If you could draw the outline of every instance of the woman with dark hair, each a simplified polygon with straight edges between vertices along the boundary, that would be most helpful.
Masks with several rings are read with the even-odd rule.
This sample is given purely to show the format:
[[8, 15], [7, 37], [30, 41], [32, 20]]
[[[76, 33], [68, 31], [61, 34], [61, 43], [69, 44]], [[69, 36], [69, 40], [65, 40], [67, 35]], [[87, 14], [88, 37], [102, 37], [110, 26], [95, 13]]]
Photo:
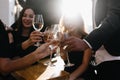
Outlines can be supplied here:
[[33, 9], [30, 7], [28, 6], [26, 7], [22, 10], [18, 19], [15, 23], [11, 26], [13, 29], [12, 33], [14, 38], [14, 44], [15, 48], [14, 46], [15, 50], [14, 48], [15, 53], [17, 52], [21, 57], [26, 55], [35, 50], [37, 47], [33, 45], [35, 42], [39, 41], [39, 42], [41, 41], [41, 37], [42, 35], [38, 37], [34, 36], [33, 39], [34, 37], [34, 41], [30, 41], [32, 40], [30, 36], [33, 36], [29, 34], [31, 34], [31, 31], [32, 33], [37, 35], [40, 34], [38, 35], [42, 34], [42, 33], [35, 31], [32, 30], [34, 30], [32, 24], [32, 23], [35, 13]]

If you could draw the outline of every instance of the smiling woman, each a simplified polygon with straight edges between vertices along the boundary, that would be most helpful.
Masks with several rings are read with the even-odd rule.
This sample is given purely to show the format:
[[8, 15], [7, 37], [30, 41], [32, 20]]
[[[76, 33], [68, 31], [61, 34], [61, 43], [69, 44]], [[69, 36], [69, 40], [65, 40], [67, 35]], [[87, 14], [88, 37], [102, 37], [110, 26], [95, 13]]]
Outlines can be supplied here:
[[82, 16], [84, 20], [85, 24], [85, 28], [86, 32], [88, 32], [89, 33], [92, 29], [92, 1], [90, 0], [63, 0], [62, 10], [62, 14], [66, 16], [74, 17], [76, 15], [80, 13]]
[[[12, 33], [13, 33], [15, 47], [15, 49], [16, 47], [15, 52], [20, 54], [19, 57], [25, 56], [26, 55], [31, 52], [35, 50], [36, 48], [37, 47], [31, 45], [35, 43], [29, 44], [30, 38], [29, 40], [31, 32], [34, 30], [32, 24], [33, 19], [35, 14], [34, 9], [29, 6], [26, 6], [25, 9], [24, 7], [20, 13], [20, 15], [17, 21], [11, 26], [13, 29]], [[30, 45], [27, 45], [27, 46], [23, 44], [26, 42]]]

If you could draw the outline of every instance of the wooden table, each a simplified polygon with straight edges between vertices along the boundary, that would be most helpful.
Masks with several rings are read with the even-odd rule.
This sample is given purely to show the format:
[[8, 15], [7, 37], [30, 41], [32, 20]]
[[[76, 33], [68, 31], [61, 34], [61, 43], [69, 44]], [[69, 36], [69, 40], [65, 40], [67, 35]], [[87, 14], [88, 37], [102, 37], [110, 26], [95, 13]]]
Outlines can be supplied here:
[[[44, 65], [43, 62], [47, 61], [44, 59], [42, 60], [37, 64], [35, 64], [29, 67], [25, 68], [24, 69], [13, 72], [12, 75], [18, 80], [36, 80], [45, 70], [47, 66]], [[69, 76], [69, 73], [65, 71], [61, 71], [61, 74], [58, 76], [47, 80], [68, 80]]]

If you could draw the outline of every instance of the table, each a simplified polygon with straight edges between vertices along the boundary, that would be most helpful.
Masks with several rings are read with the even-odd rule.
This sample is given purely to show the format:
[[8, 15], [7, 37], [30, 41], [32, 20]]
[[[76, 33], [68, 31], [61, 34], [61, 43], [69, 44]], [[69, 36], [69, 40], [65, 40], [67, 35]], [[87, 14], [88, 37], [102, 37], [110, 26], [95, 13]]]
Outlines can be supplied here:
[[[35, 80], [46, 70], [47, 66], [44, 65], [44, 62], [49, 59], [44, 59], [42, 60], [38, 63], [26, 68], [19, 70], [16, 71], [11, 74], [18, 80]], [[60, 75], [49, 79], [47, 80], [68, 80], [69, 76], [69, 73], [65, 71], [61, 71]]]

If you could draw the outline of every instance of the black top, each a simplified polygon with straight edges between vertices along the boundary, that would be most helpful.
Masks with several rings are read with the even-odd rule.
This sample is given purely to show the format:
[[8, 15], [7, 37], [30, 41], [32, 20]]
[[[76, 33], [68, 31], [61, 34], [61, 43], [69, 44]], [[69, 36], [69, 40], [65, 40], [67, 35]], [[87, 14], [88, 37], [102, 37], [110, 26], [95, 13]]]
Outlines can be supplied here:
[[0, 48], [1, 54], [0, 52], [0, 57], [11, 57], [9, 58], [14, 57], [15, 54], [12, 52], [10, 48], [11, 48], [9, 42], [8, 35], [5, 29], [5, 28], [4, 24], [0, 21]]
[[35, 46], [31, 46], [29, 47], [25, 50], [22, 49], [22, 42], [23, 42], [29, 38], [30, 37], [26, 37], [19, 35], [20, 34], [16, 31], [14, 31], [12, 32], [14, 39], [14, 47], [15, 45], [14, 49], [15, 53], [17, 53], [18, 56], [22, 57], [34, 51], [37, 47]]
[[30, 53], [36, 49], [38, 47], [34, 46], [31, 46], [25, 50], [22, 49], [21, 44], [22, 42], [28, 39], [28, 37], [26, 37], [18, 35], [18, 32], [16, 31], [11, 32], [13, 33], [14, 41], [14, 43], [9, 44], [8, 34], [6, 30], [5, 29], [4, 25], [0, 20], [0, 51], [1, 49], [0, 57], [12, 58], [18, 56], [20, 56], [21, 57], [26, 55]]
[[[120, 57], [120, 34], [119, 36], [120, 32], [120, 0], [98, 0], [96, 8], [96, 10], [99, 11], [98, 13], [97, 11], [96, 13], [96, 21], [98, 26], [101, 23], [100, 27], [97, 29], [96, 29], [89, 34], [85, 39], [89, 42], [95, 52], [99, 47], [100, 49], [101, 45], [104, 45], [106, 49], [111, 55], [117, 56], [119, 55]], [[103, 14], [98, 14], [100, 11], [100, 13], [101, 13]]]
[[[83, 52], [70, 52], [68, 53], [69, 57], [70, 63], [76, 64], [74, 66], [70, 67], [65, 67], [65, 71], [72, 73], [74, 71], [82, 64], [83, 56]], [[67, 63], [67, 62], [68, 61], [64, 62]]]
[[[69, 54], [70, 63], [73, 63], [75, 65], [71, 67], [65, 67], [65, 71], [69, 72], [70, 73], [71, 73], [77, 69], [82, 63], [84, 54], [84, 52], [71, 52], [67, 53]], [[95, 75], [94, 71], [94, 67], [90, 64], [88, 64], [88, 66], [85, 72], [82, 72], [84, 73], [79, 76], [80, 77], [81, 77], [85, 79], [86, 80], [94, 80]], [[64, 62], [67, 63], [67, 61]]]

